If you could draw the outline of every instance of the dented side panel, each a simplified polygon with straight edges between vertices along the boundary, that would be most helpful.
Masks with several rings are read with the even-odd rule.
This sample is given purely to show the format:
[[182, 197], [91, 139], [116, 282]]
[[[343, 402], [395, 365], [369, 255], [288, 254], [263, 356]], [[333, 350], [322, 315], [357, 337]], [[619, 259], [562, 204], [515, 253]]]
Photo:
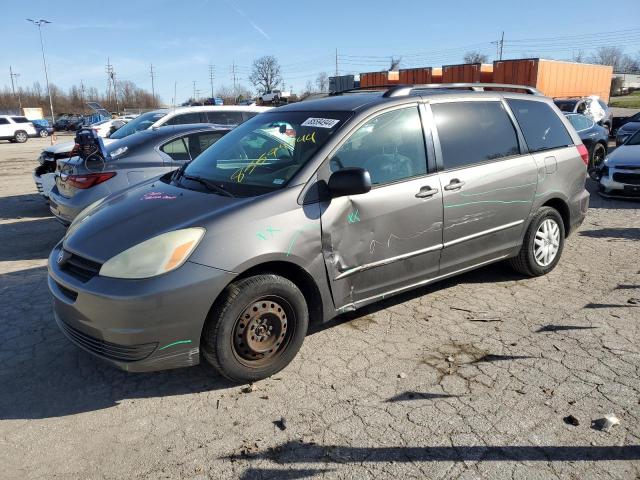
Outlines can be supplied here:
[[[322, 248], [336, 308], [346, 310], [355, 302], [377, 296], [389, 291], [437, 274], [442, 244], [442, 196], [439, 188], [437, 174], [395, 184], [377, 187], [366, 194], [332, 199], [329, 203], [324, 205], [321, 216], [322, 236]], [[428, 198], [417, 198], [416, 194], [426, 185], [438, 190], [438, 194]]]

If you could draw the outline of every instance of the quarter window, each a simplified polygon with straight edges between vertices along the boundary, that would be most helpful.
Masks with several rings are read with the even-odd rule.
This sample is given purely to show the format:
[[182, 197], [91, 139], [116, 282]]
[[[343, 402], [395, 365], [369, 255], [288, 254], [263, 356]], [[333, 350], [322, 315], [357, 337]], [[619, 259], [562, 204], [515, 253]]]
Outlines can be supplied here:
[[544, 102], [527, 100], [512, 99], [508, 99], [507, 102], [512, 110], [521, 128], [530, 152], [535, 152], [565, 147], [574, 144], [570, 136], [562, 121], [550, 106]]
[[443, 157], [444, 168], [448, 170], [512, 156], [519, 154], [519, 145], [515, 129], [501, 102], [495, 101], [478, 101], [476, 102], [458, 102], [433, 104], [432, 107]]
[[426, 174], [427, 170], [426, 154], [422, 126], [417, 107], [411, 107], [384, 113], [365, 123], [343, 144], [330, 160], [330, 167], [332, 171], [350, 167], [358, 167], [368, 170], [373, 184], [378, 185], [394, 182], [413, 177]]
[[172, 158], [172, 160], [179, 161], [186, 161], [191, 160], [189, 153], [188, 148], [185, 142], [185, 138], [179, 138], [174, 140], [167, 143], [161, 147], [161, 150]]
[[4, 118], [0, 118], [0, 125], [2, 125], [9, 124], [9, 123], [8, 119]]

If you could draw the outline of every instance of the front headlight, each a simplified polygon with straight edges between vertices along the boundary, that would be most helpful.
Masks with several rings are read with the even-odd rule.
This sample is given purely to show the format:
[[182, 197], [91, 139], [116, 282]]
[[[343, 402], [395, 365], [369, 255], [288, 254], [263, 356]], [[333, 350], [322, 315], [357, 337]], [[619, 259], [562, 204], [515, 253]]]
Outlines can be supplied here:
[[152, 277], [169, 272], [183, 265], [201, 240], [205, 232], [205, 228], [188, 228], [165, 233], [152, 238], [130, 248], [108, 260], [101, 268], [99, 274], [101, 276], [126, 279], [139, 279]]

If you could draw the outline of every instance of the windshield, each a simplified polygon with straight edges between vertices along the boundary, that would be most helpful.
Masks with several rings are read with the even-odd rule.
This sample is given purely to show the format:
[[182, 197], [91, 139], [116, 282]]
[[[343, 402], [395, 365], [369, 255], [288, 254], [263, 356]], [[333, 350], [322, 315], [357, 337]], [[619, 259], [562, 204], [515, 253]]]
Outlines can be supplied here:
[[559, 109], [564, 112], [573, 112], [577, 102], [576, 100], [555, 100], [554, 102]]
[[165, 116], [168, 112], [149, 112], [139, 116], [132, 120], [110, 135], [109, 139], [121, 139], [132, 134], [149, 128], [156, 122]]
[[351, 112], [268, 112], [257, 116], [237, 127], [205, 151], [186, 167], [183, 178], [198, 177], [237, 196], [254, 196], [269, 192], [283, 187], [313, 156], [342, 125], [350, 116]]
[[636, 131], [634, 135], [633, 135], [626, 141], [625, 145], [640, 145], [640, 130]]

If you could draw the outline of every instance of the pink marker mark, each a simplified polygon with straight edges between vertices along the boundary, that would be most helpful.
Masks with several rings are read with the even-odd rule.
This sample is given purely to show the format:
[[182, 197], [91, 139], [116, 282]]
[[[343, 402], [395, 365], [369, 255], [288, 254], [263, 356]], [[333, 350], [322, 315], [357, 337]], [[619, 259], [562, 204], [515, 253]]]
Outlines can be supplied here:
[[162, 192], [148, 192], [143, 197], [142, 195], [141, 200], [172, 200], [178, 198], [174, 195], [170, 195]]

